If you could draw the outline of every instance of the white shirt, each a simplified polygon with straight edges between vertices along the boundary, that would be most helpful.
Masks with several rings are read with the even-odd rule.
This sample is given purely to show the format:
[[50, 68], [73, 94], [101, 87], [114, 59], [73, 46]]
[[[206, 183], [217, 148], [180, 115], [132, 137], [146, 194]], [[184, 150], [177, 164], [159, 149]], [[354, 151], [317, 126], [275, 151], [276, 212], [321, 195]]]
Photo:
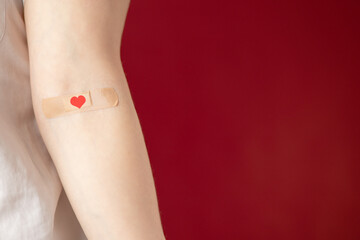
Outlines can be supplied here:
[[55, 167], [43, 141], [36, 123], [32, 106], [29, 72], [29, 61], [24, 19], [24, 10], [22, 0], [0, 0], [0, 240], [79, 240], [86, 239], [68, 201]]

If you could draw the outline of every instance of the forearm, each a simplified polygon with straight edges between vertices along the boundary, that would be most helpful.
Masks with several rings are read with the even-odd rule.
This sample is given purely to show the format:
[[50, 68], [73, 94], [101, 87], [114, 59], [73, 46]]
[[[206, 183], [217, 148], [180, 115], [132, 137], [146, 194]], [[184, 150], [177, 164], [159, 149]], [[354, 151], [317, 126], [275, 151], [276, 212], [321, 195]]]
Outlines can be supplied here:
[[[36, 117], [42, 136], [55, 164], [70, 201], [79, 220], [89, 240], [111, 239], [163, 239], [155, 188], [145, 144], [140, 125], [121, 66], [114, 62], [101, 63], [94, 61], [89, 68], [76, 68], [76, 63], [70, 68], [63, 68], [57, 71], [52, 70], [51, 77], [43, 74], [38, 77], [49, 77], [50, 81], [40, 80], [42, 84], [36, 84], [37, 79], [32, 80], [32, 88], [34, 109]], [[119, 98], [118, 106], [99, 110], [77, 113], [51, 119], [45, 117], [41, 107], [41, 102], [44, 98], [80, 92], [103, 87], [111, 87], [115, 89]]]

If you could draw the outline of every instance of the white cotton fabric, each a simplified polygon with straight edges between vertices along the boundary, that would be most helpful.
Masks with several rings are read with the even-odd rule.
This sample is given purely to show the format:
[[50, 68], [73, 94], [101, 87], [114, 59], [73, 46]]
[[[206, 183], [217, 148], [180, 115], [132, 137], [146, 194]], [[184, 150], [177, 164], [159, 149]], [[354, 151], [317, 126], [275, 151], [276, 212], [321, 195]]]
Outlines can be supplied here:
[[0, 0], [0, 240], [81, 240], [86, 238], [75, 216], [64, 191], [56, 169], [43, 141], [36, 123], [32, 106], [29, 72], [29, 61], [24, 19], [23, 0]]

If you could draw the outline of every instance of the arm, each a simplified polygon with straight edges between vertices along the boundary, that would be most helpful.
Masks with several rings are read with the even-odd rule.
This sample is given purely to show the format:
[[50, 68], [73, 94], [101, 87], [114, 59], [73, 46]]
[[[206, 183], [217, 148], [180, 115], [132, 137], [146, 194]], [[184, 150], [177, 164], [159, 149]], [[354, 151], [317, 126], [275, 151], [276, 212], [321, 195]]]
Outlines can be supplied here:
[[[159, 213], [154, 183], [145, 143], [120, 60], [120, 42], [129, 3], [129, 0], [104, 0], [100, 1], [84, 0], [27, 0], [25, 4], [25, 17], [29, 49], [31, 86], [34, 111], [41, 134], [57, 169], [65, 191], [80, 223], [89, 240], [137, 239], [159, 240], [164, 239]], [[49, 119], [44, 116], [41, 105], [43, 98], [72, 94], [105, 87], [113, 87], [119, 95], [119, 104], [115, 107], [86, 112], [76, 113], [60, 117]]]

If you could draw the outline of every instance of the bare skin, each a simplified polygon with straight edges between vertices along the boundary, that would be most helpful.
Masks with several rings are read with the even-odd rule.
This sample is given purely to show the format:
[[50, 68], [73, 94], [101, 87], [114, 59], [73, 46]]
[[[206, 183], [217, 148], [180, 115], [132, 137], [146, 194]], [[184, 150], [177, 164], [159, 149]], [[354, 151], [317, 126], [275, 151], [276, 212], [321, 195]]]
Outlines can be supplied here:
[[[67, 195], [77, 217], [86, 235], [89, 240], [117, 240], [121, 239], [132, 240], [165, 240], [162, 228], [153, 177], [144, 139], [138, 117], [132, 100], [119, 55], [121, 38], [130, 0], [104, 0], [100, 1], [86, 0], [25, 0], [25, 18], [30, 60], [30, 70], [32, 97], [35, 115], [42, 136], [57, 169]], [[41, 107], [41, 99], [80, 92], [105, 87], [115, 88], [119, 96], [119, 106], [111, 108], [80, 113], [49, 119], [44, 116]]]

